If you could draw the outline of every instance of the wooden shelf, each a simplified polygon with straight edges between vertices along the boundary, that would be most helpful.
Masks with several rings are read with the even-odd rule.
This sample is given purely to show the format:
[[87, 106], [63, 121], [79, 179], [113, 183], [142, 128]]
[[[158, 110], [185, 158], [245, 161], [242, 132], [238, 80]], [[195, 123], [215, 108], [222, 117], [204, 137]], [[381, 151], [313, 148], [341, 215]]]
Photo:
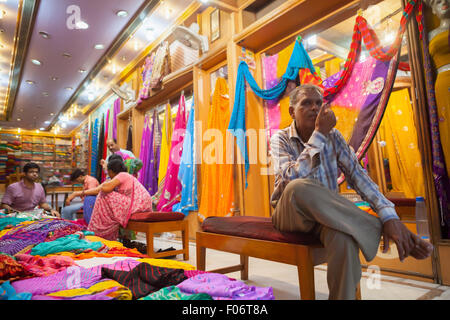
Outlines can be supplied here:
[[117, 118], [119, 119], [126, 120], [128, 119], [130, 114], [132, 110], [135, 105], [133, 105], [122, 111], [118, 114], [117, 113]]
[[206, 54], [201, 57], [194, 65], [204, 70], [208, 70], [223, 61], [227, 59], [227, 47], [225, 42], [223, 45], [219, 47], [214, 50], [210, 51]]
[[193, 66], [192, 64], [171, 73], [163, 78], [162, 84], [162, 88], [147, 99], [143, 100], [141, 104], [136, 105], [136, 109], [144, 109], [161, 103], [167, 100], [176, 93], [187, 88], [192, 85], [193, 81]]
[[308, 32], [316, 32], [327, 28], [338, 22], [355, 14], [360, 5], [360, 1], [338, 0], [316, 1], [307, 1], [289, 0], [284, 3], [247, 27], [233, 37], [233, 41], [239, 45], [257, 53], [271, 45], [278, 43], [284, 40], [292, 40], [304, 30], [308, 27]]

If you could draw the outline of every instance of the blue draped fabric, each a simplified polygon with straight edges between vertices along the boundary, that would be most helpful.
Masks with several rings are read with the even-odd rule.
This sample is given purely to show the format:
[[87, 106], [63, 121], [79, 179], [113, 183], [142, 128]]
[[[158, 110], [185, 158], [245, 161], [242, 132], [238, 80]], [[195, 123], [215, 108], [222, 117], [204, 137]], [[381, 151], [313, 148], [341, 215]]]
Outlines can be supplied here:
[[249, 163], [247, 151], [247, 143], [245, 137], [246, 128], [245, 117], [246, 94], [245, 87], [245, 82], [247, 82], [254, 93], [258, 96], [265, 100], [273, 100], [282, 95], [286, 88], [288, 81], [294, 81], [298, 75], [299, 69], [304, 68], [309, 69], [312, 74], [316, 74], [312, 61], [300, 41], [296, 41], [286, 70], [280, 82], [271, 89], [263, 90], [259, 87], [249, 70], [247, 63], [242, 60], [238, 67], [237, 77], [235, 89], [234, 105], [228, 129], [236, 138], [236, 142], [241, 154], [245, 161], [245, 185], [248, 186], [247, 181], [247, 175], [249, 168]]
[[181, 201], [173, 206], [173, 210], [188, 215], [190, 211], [194, 211], [198, 210], [197, 187], [197, 177], [196, 166], [194, 162], [195, 152], [195, 136], [194, 121], [195, 123], [194, 99], [192, 99], [192, 106], [190, 111], [183, 144], [183, 148], [178, 175], [178, 178], [181, 182], [182, 186]]
[[91, 175], [95, 176], [96, 174], [98, 162], [98, 152], [99, 132], [99, 122], [98, 118], [94, 120], [93, 129], [92, 139], [91, 150]]

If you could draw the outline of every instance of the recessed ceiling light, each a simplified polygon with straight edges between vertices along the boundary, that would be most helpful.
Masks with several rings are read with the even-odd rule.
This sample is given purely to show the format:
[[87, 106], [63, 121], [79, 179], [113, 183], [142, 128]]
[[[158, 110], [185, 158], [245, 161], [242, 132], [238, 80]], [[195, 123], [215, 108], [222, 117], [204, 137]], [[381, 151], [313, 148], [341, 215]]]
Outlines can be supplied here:
[[55, 113], [50, 113], [50, 116], [53, 116], [54, 114]]
[[26, 80], [26, 83], [31, 84], [35, 84], [35, 81], [31, 80]]
[[79, 69], [78, 71], [81, 73], [85, 73], [87, 71], [84, 69]]
[[104, 45], [102, 44], [96, 44], [94, 47], [95, 49], [100, 50], [104, 49]]
[[43, 122], [46, 124], [50, 124], [50, 121], [46, 120], [48, 121]]
[[61, 55], [65, 58], [71, 58], [72, 57], [70, 53], [64, 53]]
[[73, 90], [73, 88], [71, 87], [66, 87], [65, 89], [69, 91]]
[[55, 81], [59, 79], [58, 78], [54, 76], [53, 77], [52, 75], [51, 80]]
[[2, 18], [6, 15], [6, 11], [4, 10], [0, 10], [0, 19], [4, 19]]
[[31, 59], [31, 62], [36, 65], [40, 66], [42, 64], [41, 61], [40, 61], [36, 59]]
[[50, 37], [50, 36], [47, 32], [41, 31], [38, 33], [45, 39], [49, 39]]
[[124, 10], [119, 10], [121, 11], [117, 11], [116, 14], [118, 17], [124, 17], [128, 16], [128, 12]]
[[42, 131], [46, 129], [42, 127], [38, 129]]
[[45, 96], [49, 96], [49, 93], [47, 92], [42, 92], [42, 95]]
[[17, 118], [17, 121], [21, 121], [21, 119], [19, 118]]

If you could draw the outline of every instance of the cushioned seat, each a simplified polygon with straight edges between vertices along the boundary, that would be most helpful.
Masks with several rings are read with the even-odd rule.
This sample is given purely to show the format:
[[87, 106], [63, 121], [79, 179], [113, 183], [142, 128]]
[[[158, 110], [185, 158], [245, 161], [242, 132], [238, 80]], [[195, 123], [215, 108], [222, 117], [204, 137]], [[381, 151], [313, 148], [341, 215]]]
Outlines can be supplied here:
[[281, 232], [274, 227], [270, 218], [266, 217], [248, 216], [237, 216], [233, 217], [209, 217], [205, 219], [202, 225], [202, 231], [242, 237], [263, 240], [306, 245], [319, 244], [319, 240], [313, 235], [308, 233], [288, 232]]
[[186, 216], [182, 213], [178, 212], [143, 212], [141, 213], [134, 213], [130, 218], [130, 220], [135, 221], [148, 222], [169, 221], [183, 220]]
[[[146, 234], [147, 250], [147, 255], [151, 258], [159, 258], [182, 254], [184, 260], [189, 260], [189, 224], [184, 214], [177, 212], [143, 212], [139, 213], [136, 213], [131, 216], [125, 229], [131, 230], [137, 232], [142, 232]], [[158, 252], [154, 253], [154, 246], [153, 242], [155, 233], [171, 232], [169, 231], [181, 231], [182, 241], [182, 249], [180, 250]]]

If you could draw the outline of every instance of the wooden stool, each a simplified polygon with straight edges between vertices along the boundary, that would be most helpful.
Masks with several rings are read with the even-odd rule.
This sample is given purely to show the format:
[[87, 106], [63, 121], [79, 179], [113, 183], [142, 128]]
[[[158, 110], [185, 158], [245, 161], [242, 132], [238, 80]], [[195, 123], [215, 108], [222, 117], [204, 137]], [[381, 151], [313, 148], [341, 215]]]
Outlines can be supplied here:
[[[225, 273], [240, 271], [242, 280], [248, 280], [248, 272], [249, 256], [297, 266], [300, 295], [302, 300], [315, 300], [314, 265], [314, 250], [323, 248], [319, 241], [310, 235], [298, 233], [280, 232], [274, 228], [270, 218], [245, 216], [238, 216], [234, 217], [209, 217], [202, 223], [202, 231], [196, 232], [197, 270], [206, 271], [206, 248], [240, 255], [240, 264], [212, 270], [208, 272]], [[361, 292], [359, 283], [356, 292], [356, 300], [361, 300]]]
[[[147, 255], [151, 258], [158, 258], [176, 255], [177, 254], [183, 254], [183, 260], [189, 260], [189, 226], [188, 221], [183, 219], [185, 217], [182, 213], [174, 212], [167, 213], [165, 212], [150, 212], [148, 213], [144, 213], [134, 214], [130, 219], [125, 229], [137, 232], [142, 232], [146, 234], [147, 250]], [[169, 232], [170, 231], [181, 231], [182, 235], [182, 249], [155, 253], [154, 250], [154, 246], [153, 242], [155, 233]]]

